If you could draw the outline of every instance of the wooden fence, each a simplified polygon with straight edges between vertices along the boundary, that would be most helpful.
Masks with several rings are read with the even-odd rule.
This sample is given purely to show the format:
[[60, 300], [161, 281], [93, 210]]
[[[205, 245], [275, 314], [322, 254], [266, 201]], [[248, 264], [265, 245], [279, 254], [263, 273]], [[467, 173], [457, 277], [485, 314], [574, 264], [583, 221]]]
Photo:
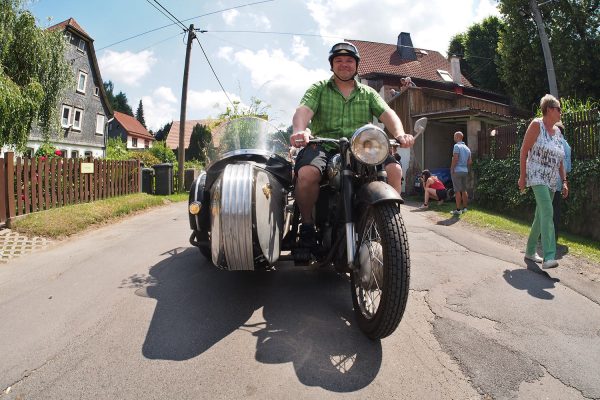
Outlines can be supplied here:
[[13, 218], [31, 213], [69, 205], [88, 202], [123, 195], [140, 192], [141, 169], [139, 160], [121, 161], [69, 159], [55, 157], [51, 158], [15, 158], [13, 153], [6, 153], [6, 158], [0, 158], [0, 223], [5, 223]]
[[[600, 109], [562, 114], [562, 121], [565, 127], [565, 138], [572, 148], [572, 158], [582, 160], [595, 158], [600, 156]], [[520, 122], [488, 129], [487, 132], [481, 132], [478, 137], [478, 157], [502, 159], [512, 157], [518, 157], [523, 136], [525, 131], [531, 120], [525, 120]]]

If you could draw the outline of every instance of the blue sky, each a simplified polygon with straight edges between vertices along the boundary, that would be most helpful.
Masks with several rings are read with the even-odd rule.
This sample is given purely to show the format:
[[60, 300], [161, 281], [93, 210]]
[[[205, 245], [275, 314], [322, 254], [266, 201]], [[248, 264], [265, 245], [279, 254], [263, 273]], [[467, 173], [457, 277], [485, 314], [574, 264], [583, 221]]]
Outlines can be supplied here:
[[[229, 99], [248, 104], [253, 96], [270, 105], [269, 113], [276, 125], [289, 126], [293, 112], [306, 88], [313, 82], [330, 76], [327, 53], [332, 44], [346, 38], [394, 44], [400, 32], [410, 32], [415, 47], [439, 51], [444, 55], [452, 35], [466, 30], [471, 24], [491, 15], [498, 15], [495, 0], [433, 0], [416, 2], [405, 0], [277, 0], [257, 3], [262, 0], [158, 0], [162, 5], [187, 26], [192, 22], [196, 28], [209, 31], [197, 34], [202, 47], [193, 43], [189, 83], [187, 119], [199, 119], [213, 117], [224, 111]], [[118, 41], [170, 24], [170, 20], [156, 9], [154, 0], [34, 0], [26, 6], [36, 17], [40, 26], [46, 27], [73, 17], [93, 39], [103, 80], [113, 82], [116, 90], [125, 92], [134, 111], [142, 98], [147, 125], [154, 130], [179, 117], [185, 46], [183, 29], [174, 25], [113, 45]], [[222, 90], [209, 65], [209, 60], [228, 96]]]

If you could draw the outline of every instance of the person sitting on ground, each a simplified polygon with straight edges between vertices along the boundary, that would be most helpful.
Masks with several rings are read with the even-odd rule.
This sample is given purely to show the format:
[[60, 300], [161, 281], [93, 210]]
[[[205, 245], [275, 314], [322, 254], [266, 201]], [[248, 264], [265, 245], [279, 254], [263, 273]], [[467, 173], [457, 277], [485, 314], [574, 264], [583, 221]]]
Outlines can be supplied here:
[[423, 209], [427, 209], [429, 205], [429, 199], [431, 198], [435, 200], [438, 200], [438, 204], [441, 204], [447, 196], [447, 191], [445, 186], [437, 176], [431, 174], [431, 172], [427, 169], [422, 171], [421, 179], [424, 183], [424, 204], [419, 208]]

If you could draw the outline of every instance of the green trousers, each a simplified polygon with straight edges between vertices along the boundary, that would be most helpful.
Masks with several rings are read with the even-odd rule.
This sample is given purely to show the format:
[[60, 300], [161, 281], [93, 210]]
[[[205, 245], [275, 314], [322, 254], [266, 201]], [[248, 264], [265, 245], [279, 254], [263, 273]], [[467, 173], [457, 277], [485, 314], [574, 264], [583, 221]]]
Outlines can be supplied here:
[[555, 260], [556, 256], [556, 245], [553, 218], [553, 208], [552, 203], [554, 191], [544, 185], [534, 185], [532, 188], [536, 201], [536, 206], [535, 215], [527, 243], [526, 254], [531, 255], [535, 254], [538, 241], [541, 235], [541, 241], [544, 261]]

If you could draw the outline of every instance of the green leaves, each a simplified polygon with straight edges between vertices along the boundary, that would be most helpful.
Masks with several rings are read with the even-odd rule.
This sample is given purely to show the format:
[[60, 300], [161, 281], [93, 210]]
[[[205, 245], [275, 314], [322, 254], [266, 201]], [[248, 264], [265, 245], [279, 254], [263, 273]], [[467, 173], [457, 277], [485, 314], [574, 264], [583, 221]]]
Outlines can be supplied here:
[[18, 0], [7, 0], [0, 3], [0, 146], [5, 145], [12, 146], [21, 151], [26, 143], [32, 124], [36, 122], [46, 139], [54, 128], [59, 126], [58, 103], [64, 90], [73, 80], [71, 69], [64, 56], [66, 43], [60, 31], [51, 32], [37, 27], [33, 16], [20, 8], [22, 2]]

